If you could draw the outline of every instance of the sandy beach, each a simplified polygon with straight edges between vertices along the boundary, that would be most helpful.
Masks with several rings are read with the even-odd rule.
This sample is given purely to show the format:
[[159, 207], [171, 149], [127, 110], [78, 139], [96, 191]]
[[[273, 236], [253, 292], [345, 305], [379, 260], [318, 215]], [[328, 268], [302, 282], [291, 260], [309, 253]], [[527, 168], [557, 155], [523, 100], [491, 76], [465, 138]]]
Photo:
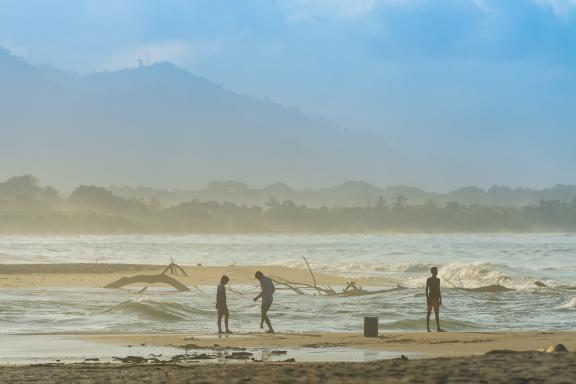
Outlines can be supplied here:
[[[0, 289], [49, 287], [68, 288], [78, 287], [101, 288], [108, 284], [125, 276], [140, 275], [152, 275], [161, 273], [166, 266], [162, 265], [114, 264], [76, 263], [78, 264], [26, 264], [0, 265]], [[259, 270], [272, 277], [280, 276], [287, 280], [313, 283], [309, 271], [281, 266], [256, 265], [252, 266], [182, 266], [188, 276], [174, 276], [179, 281], [189, 286], [200, 285], [216, 285], [224, 273], [231, 278], [231, 285], [238, 284], [257, 284], [253, 274]], [[339, 276], [315, 272], [315, 276], [319, 285], [344, 285], [349, 279]], [[358, 284], [375, 285], [383, 282], [381, 280], [361, 278], [355, 280]], [[135, 286], [143, 286], [143, 284], [135, 284]]]
[[186, 346], [192, 349], [231, 348], [331, 348], [344, 347], [362, 350], [378, 350], [402, 353], [416, 353], [425, 358], [477, 355], [495, 350], [532, 351], [543, 350], [549, 346], [562, 343], [570, 350], [576, 350], [576, 332], [520, 332], [476, 333], [450, 332], [444, 333], [428, 332], [386, 332], [375, 338], [367, 338], [359, 333], [302, 333], [298, 334], [282, 333], [271, 335], [262, 333], [216, 336], [187, 336], [179, 334], [163, 335], [85, 335], [81, 339], [125, 345], [137, 345], [144, 344], [162, 346]]
[[[0, 366], [0, 382], [5, 383], [204, 383], [457, 383], [572, 383], [576, 373], [576, 352], [547, 353], [543, 351], [547, 346], [562, 343], [571, 350], [576, 349], [575, 332], [521, 332], [514, 333], [388, 333], [376, 338], [365, 338], [359, 334], [254, 334], [225, 337], [170, 335], [78, 335], [66, 336], [68, 341], [79, 340], [99, 343], [103, 346], [115, 344], [120, 345], [175, 346], [181, 349], [180, 354], [172, 356], [150, 355], [113, 363], [94, 358], [87, 358], [81, 363], [68, 363], [58, 360], [48, 363]], [[367, 350], [386, 350], [396, 353], [394, 358], [364, 362], [315, 362], [291, 359], [268, 362], [249, 358], [257, 347], [280, 351], [284, 349], [317, 348], [325, 353], [332, 348], [350, 347], [352, 355]], [[236, 353], [248, 353], [248, 358], [241, 360], [205, 360], [202, 356], [217, 354], [230, 356]], [[177, 359], [185, 353], [187, 358]], [[422, 354], [415, 358], [413, 352]]]
[[[388, 332], [381, 327], [380, 337], [367, 338], [358, 332], [302, 332], [267, 334], [256, 332], [241, 332], [226, 336], [203, 333], [113, 333], [107, 332], [48, 335], [43, 340], [41, 335], [23, 335], [32, 355], [35, 349], [34, 336], [41, 342], [56, 340], [66, 351], [66, 345], [88, 345], [88, 351], [76, 352], [70, 347], [68, 356], [79, 358], [80, 363], [53, 358], [34, 364], [27, 362], [0, 366], [0, 382], [5, 383], [77, 383], [154, 383], [158, 382], [181, 383], [194, 382], [217, 383], [267, 382], [392, 383], [509, 383], [572, 382], [576, 374], [576, 353], [544, 353], [550, 345], [563, 344], [570, 351], [576, 351], [576, 332], [545, 332], [537, 331], [515, 332]], [[100, 288], [122, 277], [140, 274], [159, 274], [166, 266], [125, 264], [22, 264], [0, 266], [0, 289], [7, 290], [25, 288]], [[189, 276], [174, 276], [181, 282], [189, 286], [213, 285], [225, 273], [237, 284], [254, 284], [253, 272], [260, 269], [271, 276], [281, 276], [288, 280], [309, 282], [309, 270], [275, 266], [189, 266], [183, 267]], [[301, 356], [295, 359], [263, 361], [253, 358], [235, 362], [224, 360], [203, 361], [190, 358], [175, 361], [168, 353], [161, 358], [149, 358], [143, 347], [175, 350], [177, 354], [230, 354], [236, 351], [250, 351], [249, 356], [256, 356], [256, 351], [286, 351], [287, 356]], [[123, 357], [145, 353], [141, 360], [112, 363], [106, 359], [96, 358], [98, 350], [112, 347], [122, 351]], [[345, 284], [349, 279], [336, 275], [314, 273], [319, 284], [336, 286]], [[4, 346], [4, 352], [19, 349], [24, 356], [28, 353], [18, 335], [3, 338], [13, 344]], [[377, 286], [391, 283], [381, 279], [354, 279], [360, 284]], [[373, 352], [381, 353], [387, 358], [369, 361], [356, 358]], [[307, 359], [311, 350], [326, 356], [325, 361]], [[336, 362], [329, 360], [333, 350], [344, 354], [344, 360]]]
[[63, 365], [46, 365], [19, 367], [0, 367], [0, 382], [5, 383], [166, 383], [381, 383], [572, 383], [576, 374], [576, 353], [551, 354], [534, 352], [523, 353], [497, 353], [481, 356], [409, 360], [399, 359], [367, 363], [253, 363], [226, 365], [137, 364], [125, 365], [93, 364]]

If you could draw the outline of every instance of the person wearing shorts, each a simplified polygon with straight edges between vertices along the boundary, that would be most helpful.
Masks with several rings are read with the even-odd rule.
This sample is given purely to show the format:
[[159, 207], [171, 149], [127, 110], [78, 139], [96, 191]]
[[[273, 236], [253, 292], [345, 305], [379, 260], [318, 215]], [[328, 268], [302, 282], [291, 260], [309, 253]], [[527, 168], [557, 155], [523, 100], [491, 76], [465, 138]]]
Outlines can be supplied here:
[[229, 282], [229, 278], [225, 275], [223, 275], [217, 289], [216, 302], [216, 308], [218, 312], [217, 322], [218, 326], [218, 333], [220, 334], [224, 333], [221, 326], [222, 318], [224, 318], [225, 328], [225, 333], [228, 334], [232, 333], [229, 328], [228, 324], [229, 320], [229, 311], [227, 306], [226, 295], [226, 290], [225, 285]]
[[431, 332], [430, 327], [430, 318], [432, 310], [434, 310], [437, 329], [437, 332], [445, 332], [440, 326], [439, 313], [442, 302], [440, 287], [440, 279], [437, 277], [438, 271], [437, 267], [432, 267], [431, 270], [432, 276], [427, 279], [426, 286], [427, 312], [426, 323], [428, 332]]
[[268, 329], [267, 333], [274, 333], [274, 330], [271, 324], [271, 322], [268, 316], [268, 311], [270, 310], [273, 300], [273, 295], [275, 291], [274, 285], [272, 281], [269, 277], [264, 276], [260, 270], [255, 273], [255, 278], [260, 281], [261, 290], [260, 294], [254, 298], [254, 302], [261, 298], [262, 299], [261, 310], [261, 317], [260, 328], [264, 328], [263, 327], [264, 322], [266, 322]]

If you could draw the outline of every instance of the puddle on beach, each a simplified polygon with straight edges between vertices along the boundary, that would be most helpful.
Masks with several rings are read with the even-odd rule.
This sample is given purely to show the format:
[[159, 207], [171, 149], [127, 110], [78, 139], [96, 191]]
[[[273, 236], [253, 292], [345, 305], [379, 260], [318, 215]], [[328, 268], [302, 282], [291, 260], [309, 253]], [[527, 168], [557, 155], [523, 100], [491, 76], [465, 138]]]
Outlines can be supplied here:
[[[0, 337], [0, 365], [42, 364], [61, 363], [120, 363], [119, 358], [133, 357], [147, 359], [151, 362], [168, 362], [191, 363], [229, 363], [294, 361], [299, 362], [364, 362], [397, 358], [401, 356], [400, 352], [366, 350], [351, 348], [252, 348], [242, 349], [235, 348], [225, 349], [197, 349], [186, 351], [181, 348], [143, 345], [135, 346], [125, 346], [88, 341], [68, 336], [36, 335], [8, 335]], [[170, 359], [184, 355], [183, 360], [175, 361]], [[411, 358], [417, 355], [403, 353]], [[130, 363], [138, 361], [123, 361]]]

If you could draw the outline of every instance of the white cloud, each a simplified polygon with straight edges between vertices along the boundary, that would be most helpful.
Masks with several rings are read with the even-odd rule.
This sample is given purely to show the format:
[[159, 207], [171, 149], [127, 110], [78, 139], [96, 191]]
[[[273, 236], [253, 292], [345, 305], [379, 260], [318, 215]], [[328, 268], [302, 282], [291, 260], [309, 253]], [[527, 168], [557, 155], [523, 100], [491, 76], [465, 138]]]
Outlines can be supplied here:
[[378, 7], [386, 6], [390, 7], [405, 6], [411, 5], [427, 0], [280, 0], [280, 3], [287, 12], [289, 21], [302, 21], [318, 17], [341, 18], [351, 18], [365, 15], [371, 12]]
[[340, 13], [344, 15], [352, 15], [350, 16], [356, 15], [363, 14], [371, 11], [377, 4], [377, 0], [344, 0], [340, 6]]
[[[293, 22], [304, 21], [318, 17], [341, 18], [350, 18], [363, 16], [373, 11], [378, 8], [388, 8], [411, 7], [434, 2], [442, 3], [442, 0], [279, 0], [279, 2], [287, 12], [287, 20]], [[467, 2], [476, 7], [479, 11], [487, 12], [491, 10], [489, 0], [458, 0], [456, 1]], [[576, 2], [576, 0], [540, 0], [546, 2], [559, 2], [563, 1]], [[538, 0], [526, 0], [529, 1], [540, 1]]]
[[532, 0], [533, 2], [542, 6], [550, 8], [557, 16], [565, 16], [573, 10], [576, 6], [576, 0]]
[[194, 43], [192, 44], [180, 41], [171, 41], [167, 42], [143, 45], [126, 49], [111, 56], [104, 60], [99, 66], [99, 70], [112, 70], [137, 66], [140, 60], [145, 64], [150, 64], [168, 61], [180, 66], [184, 67], [191, 64], [203, 56], [215, 53], [220, 50], [220, 45], [211, 43]]
[[470, 4], [471, 3], [479, 9], [483, 11], [487, 11], [491, 9], [485, 0], [469, 0]]

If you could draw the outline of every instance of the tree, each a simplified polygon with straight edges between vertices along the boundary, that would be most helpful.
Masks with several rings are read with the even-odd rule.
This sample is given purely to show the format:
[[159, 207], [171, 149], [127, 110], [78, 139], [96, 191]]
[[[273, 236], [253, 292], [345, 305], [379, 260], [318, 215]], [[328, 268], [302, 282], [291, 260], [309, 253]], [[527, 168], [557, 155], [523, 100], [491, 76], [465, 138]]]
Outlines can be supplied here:
[[402, 194], [395, 194], [392, 198], [392, 205], [393, 209], [398, 210], [402, 210], [406, 208], [407, 202], [408, 200], [406, 196]]
[[41, 189], [38, 185], [38, 180], [35, 176], [27, 175], [21, 176], [13, 177], [2, 183], [0, 183], [0, 196], [6, 199], [38, 199]]

